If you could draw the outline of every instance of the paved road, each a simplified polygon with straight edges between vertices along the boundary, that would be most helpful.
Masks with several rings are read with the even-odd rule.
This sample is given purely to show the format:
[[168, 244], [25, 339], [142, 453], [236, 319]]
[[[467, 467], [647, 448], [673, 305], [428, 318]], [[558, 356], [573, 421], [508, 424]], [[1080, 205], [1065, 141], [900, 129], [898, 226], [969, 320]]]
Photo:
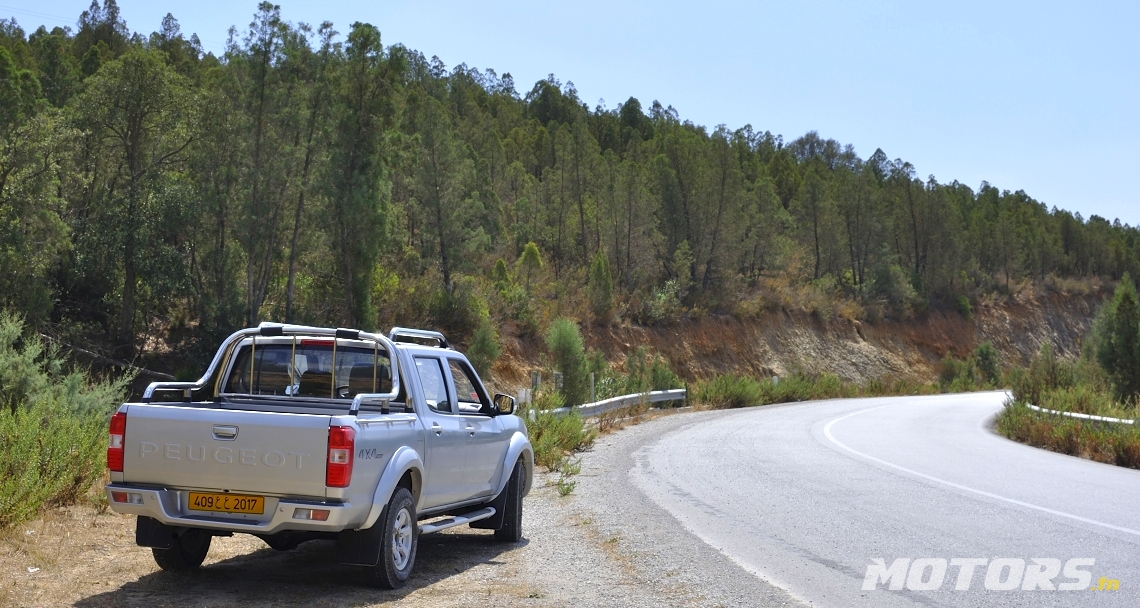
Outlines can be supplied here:
[[[742, 569], [807, 603], [822, 606], [1140, 606], [1140, 472], [1030, 448], [1007, 440], [990, 431], [991, 419], [1002, 408], [1003, 392], [958, 395], [826, 401], [749, 409], [711, 415], [645, 443], [635, 454], [630, 481], [654, 502], [673, 515], [688, 530]], [[875, 590], [863, 590], [868, 567], [878, 558], [889, 569], [901, 558], [919, 561], [919, 571], [887, 582], [875, 577]], [[980, 561], [966, 591], [954, 588], [966, 584], [955, 558], [974, 558]], [[1030, 587], [1081, 586], [1082, 591], [997, 590], [1030, 579]], [[1119, 580], [1119, 591], [1092, 591], [1102, 578]], [[1090, 573], [1087, 582], [1051, 570], [1071, 567]], [[910, 589], [936, 585], [941, 564], [947, 565], [941, 586], [932, 591]], [[1080, 558], [1096, 560], [1092, 565], [1079, 565]]]

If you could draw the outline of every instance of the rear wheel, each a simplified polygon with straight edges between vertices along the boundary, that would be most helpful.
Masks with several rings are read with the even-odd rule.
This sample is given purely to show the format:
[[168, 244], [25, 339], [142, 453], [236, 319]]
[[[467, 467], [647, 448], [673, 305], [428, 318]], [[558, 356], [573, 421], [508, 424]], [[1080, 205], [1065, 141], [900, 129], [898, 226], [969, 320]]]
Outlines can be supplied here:
[[152, 548], [152, 553], [156, 562], [162, 570], [173, 572], [187, 572], [197, 569], [203, 562], [207, 554], [211, 543], [212, 534], [200, 529], [189, 529], [181, 535], [174, 538], [172, 545], [169, 549]]
[[413, 497], [407, 488], [399, 487], [393, 495], [376, 525], [384, 525], [379, 563], [374, 567], [374, 579], [377, 585], [389, 589], [397, 589], [405, 584], [413, 568], [418, 544], [418, 526]]
[[504, 515], [502, 527], [494, 532], [495, 540], [514, 543], [520, 541], [522, 534], [523, 465], [520, 459], [516, 464], [504, 492], [506, 493], [504, 504]]
[[288, 551], [294, 549], [304, 540], [297, 536], [286, 533], [280, 533], [275, 535], [261, 537], [266, 544], [273, 549], [279, 551]]

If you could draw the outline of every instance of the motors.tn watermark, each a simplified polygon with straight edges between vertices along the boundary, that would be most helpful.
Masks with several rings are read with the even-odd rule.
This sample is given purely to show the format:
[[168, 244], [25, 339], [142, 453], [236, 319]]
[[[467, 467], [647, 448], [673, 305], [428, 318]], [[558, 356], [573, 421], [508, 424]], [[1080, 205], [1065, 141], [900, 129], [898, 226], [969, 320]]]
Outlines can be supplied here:
[[862, 587], [865, 591], [880, 589], [922, 591], [943, 590], [948, 584], [953, 591], [966, 591], [980, 586], [988, 591], [1119, 591], [1120, 580], [1101, 576], [1095, 579], [1092, 569], [1095, 565], [1095, 558], [1072, 558], [1065, 561], [1053, 558], [951, 558], [897, 558], [888, 566], [884, 558], [875, 558], [867, 568]]

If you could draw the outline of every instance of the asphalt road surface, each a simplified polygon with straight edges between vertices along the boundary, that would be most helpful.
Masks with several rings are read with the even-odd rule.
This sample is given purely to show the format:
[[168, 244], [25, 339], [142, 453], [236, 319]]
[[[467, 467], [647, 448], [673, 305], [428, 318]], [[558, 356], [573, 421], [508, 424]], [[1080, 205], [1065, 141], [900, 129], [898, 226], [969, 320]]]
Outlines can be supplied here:
[[1002, 407], [1004, 392], [957, 395], [822, 401], [716, 413], [662, 435], [635, 451], [630, 481], [692, 533], [744, 571], [813, 606], [1140, 606], [1140, 472], [1040, 450], [1009, 441], [991, 431], [992, 420]]

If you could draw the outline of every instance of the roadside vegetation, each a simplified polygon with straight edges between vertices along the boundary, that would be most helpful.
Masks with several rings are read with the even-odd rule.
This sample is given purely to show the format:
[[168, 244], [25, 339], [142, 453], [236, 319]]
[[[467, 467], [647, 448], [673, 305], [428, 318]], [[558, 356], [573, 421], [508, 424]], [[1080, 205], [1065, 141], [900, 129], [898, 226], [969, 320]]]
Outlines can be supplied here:
[[57, 350], [47, 345], [36, 336], [25, 333], [21, 318], [4, 312], [0, 317], [0, 530], [35, 517], [43, 508], [70, 504], [83, 499], [94, 481], [102, 477], [105, 467], [107, 419], [125, 395], [126, 377], [115, 381], [93, 381], [81, 370], [68, 370], [68, 364]]
[[[520, 414], [526, 418], [537, 465], [559, 472], [558, 491], [564, 496], [573, 490], [575, 482], [569, 479], [579, 471], [572, 454], [590, 448], [599, 431], [605, 431], [605, 426], [588, 424], [578, 413], [556, 414], [551, 412], [567, 405], [578, 405], [593, 400], [602, 400], [617, 396], [683, 387], [682, 383], [663, 358], [643, 347], [634, 348], [621, 366], [610, 365], [600, 352], [586, 350], [578, 324], [569, 318], [557, 318], [549, 327], [545, 336], [547, 366], [544, 375], [546, 380]], [[591, 375], [593, 379], [593, 390], [591, 394]]]
[[987, 342], [980, 345], [964, 360], [949, 355], [942, 360], [939, 382], [925, 383], [904, 379], [873, 379], [862, 384], [846, 382], [833, 374], [826, 373], [814, 375], [798, 372], [785, 377], [759, 378], [728, 374], [701, 381], [690, 387], [689, 399], [697, 405], [714, 409], [733, 408], [809, 400], [900, 395], [916, 395], [996, 389], [1004, 385], [1000, 357], [993, 345]]
[[1140, 311], [1134, 283], [1127, 274], [1118, 285], [1113, 299], [1102, 307], [1077, 361], [1065, 361], [1057, 358], [1051, 345], [1045, 343], [1028, 368], [1014, 370], [1010, 377], [1014, 397], [995, 422], [1000, 433], [1012, 439], [1038, 447], [1126, 467], [1140, 468], [1140, 424], [1124, 424], [1078, 419], [1034, 411], [1025, 406], [1030, 404], [1053, 411], [1079, 413], [1127, 420], [1140, 418]]

